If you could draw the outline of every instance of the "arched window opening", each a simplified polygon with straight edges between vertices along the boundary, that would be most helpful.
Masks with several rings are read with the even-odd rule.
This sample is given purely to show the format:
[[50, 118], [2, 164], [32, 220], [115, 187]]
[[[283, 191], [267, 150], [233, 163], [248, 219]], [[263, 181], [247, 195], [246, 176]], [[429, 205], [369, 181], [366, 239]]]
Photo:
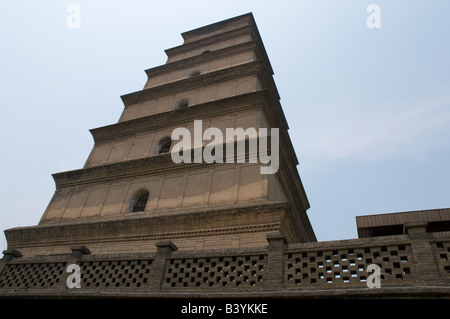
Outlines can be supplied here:
[[170, 146], [171, 148], [172, 141], [170, 137], [166, 137], [162, 139], [161, 139], [158, 144], [157, 154], [161, 154], [168, 153], [170, 150]]
[[178, 101], [176, 106], [176, 110], [184, 109], [188, 107], [189, 103], [190, 102], [186, 99], [184, 98]]
[[142, 191], [138, 191], [133, 197], [132, 203], [132, 207], [131, 211], [134, 212], [140, 212], [145, 211], [145, 209], [149, 196], [149, 192], [145, 190], [140, 190]]

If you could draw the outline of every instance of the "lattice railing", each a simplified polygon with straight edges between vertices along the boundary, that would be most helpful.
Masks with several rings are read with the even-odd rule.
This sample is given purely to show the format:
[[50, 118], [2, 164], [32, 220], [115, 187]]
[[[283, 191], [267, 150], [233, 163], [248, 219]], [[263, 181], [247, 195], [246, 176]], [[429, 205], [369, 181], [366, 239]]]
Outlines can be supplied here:
[[138, 260], [115, 260], [85, 261], [80, 261], [81, 285], [82, 287], [90, 289], [126, 288], [139, 288], [147, 284], [151, 275], [152, 259], [142, 259]]
[[445, 277], [450, 277], [450, 241], [438, 241], [436, 242], [431, 244], [432, 249], [434, 254], [435, 260], [438, 266], [438, 268], [441, 274]]
[[47, 262], [25, 263], [14, 263], [9, 264], [1, 274], [0, 279], [0, 289], [45, 289], [54, 287], [59, 283], [65, 270], [66, 263], [62, 262]]
[[352, 286], [367, 287], [367, 282], [368, 278], [374, 271], [367, 268], [373, 264], [380, 266], [380, 275], [381, 285], [385, 286], [389, 284], [402, 285], [406, 282], [414, 279], [413, 275], [414, 271], [414, 260], [410, 245], [386, 245], [363, 247], [359, 248], [343, 247], [338, 249], [298, 250], [292, 250], [284, 254], [285, 259], [284, 263], [285, 271], [285, 287], [289, 288], [300, 287], [341, 287]]
[[96, 290], [106, 292], [110, 290], [125, 292], [126, 291], [194, 292], [211, 291], [274, 291], [285, 290], [291, 292], [330, 289], [367, 288], [372, 272], [368, 267], [375, 264], [379, 269], [380, 287], [450, 286], [450, 233], [441, 233], [440, 235], [411, 237], [404, 235], [326, 242], [295, 244], [286, 245], [282, 236], [268, 236], [268, 246], [243, 249], [231, 249], [204, 251], [185, 251], [179, 252], [173, 243], [165, 241], [157, 243], [157, 253], [101, 255], [91, 255], [86, 247], [72, 247], [72, 254], [53, 256], [21, 257], [20, 251], [5, 251], [5, 256], [0, 262], [0, 295], [10, 291], [55, 291], [59, 294], [74, 291], [66, 282], [70, 273], [67, 266], [76, 264], [79, 268], [81, 289], [91, 293]]
[[264, 271], [267, 264], [267, 254], [257, 254], [259, 255], [231, 256], [223, 256], [196, 258], [173, 258], [169, 259], [168, 265], [164, 281], [163, 288], [217, 288], [244, 287], [248, 288], [255, 287], [262, 287]]

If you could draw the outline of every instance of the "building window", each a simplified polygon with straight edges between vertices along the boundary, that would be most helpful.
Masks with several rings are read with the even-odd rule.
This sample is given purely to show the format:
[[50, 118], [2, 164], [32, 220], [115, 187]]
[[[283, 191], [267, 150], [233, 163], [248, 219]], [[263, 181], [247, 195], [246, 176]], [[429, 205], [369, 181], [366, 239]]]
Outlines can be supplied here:
[[188, 99], [182, 98], [184, 99], [179, 100], [176, 105], [176, 110], [184, 109], [188, 107], [189, 103]]
[[171, 148], [172, 141], [170, 137], [163, 137], [158, 143], [158, 148], [156, 154], [161, 154], [168, 153], [170, 150], [170, 146]]
[[200, 71], [196, 70], [198, 71], [195, 71], [191, 72], [189, 76], [191, 77], [195, 77], [200, 75], [201, 74]]
[[136, 192], [132, 199], [131, 208], [131, 212], [140, 212], [145, 211], [145, 209], [149, 196], [149, 192], [146, 190], [138, 190], [140, 191]]

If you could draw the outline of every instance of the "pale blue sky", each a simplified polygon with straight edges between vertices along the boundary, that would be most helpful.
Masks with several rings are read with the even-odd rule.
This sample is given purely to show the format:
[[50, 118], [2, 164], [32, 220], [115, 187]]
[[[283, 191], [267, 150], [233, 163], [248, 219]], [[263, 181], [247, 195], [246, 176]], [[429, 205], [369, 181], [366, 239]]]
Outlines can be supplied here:
[[[0, 194], [0, 229], [37, 224], [55, 190], [52, 173], [82, 168], [94, 144], [88, 129], [116, 123], [124, 107], [119, 96], [143, 89], [146, 78], [144, 70], [166, 63], [165, 49], [183, 44], [179, 33], [249, 12], [253, 13], [274, 70], [282, 105], [290, 127], [290, 136], [300, 162], [298, 169], [311, 205], [308, 213], [319, 241], [357, 237], [355, 215], [450, 207], [450, 2], [445, 0], [415, 1], [309, 0], [297, 1], [80, 1], [17, 1], [4, 3], [0, 12], [0, 102], [2, 113], [0, 140], [2, 148]], [[71, 2], [81, 7], [81, 29], [69, 29], [66, 24], [67, 8]], [[381, 7], [381, 29], [368, 29], [366, 7], [373, 2]], [[7, 247], [2, 233], [0, 249]]]

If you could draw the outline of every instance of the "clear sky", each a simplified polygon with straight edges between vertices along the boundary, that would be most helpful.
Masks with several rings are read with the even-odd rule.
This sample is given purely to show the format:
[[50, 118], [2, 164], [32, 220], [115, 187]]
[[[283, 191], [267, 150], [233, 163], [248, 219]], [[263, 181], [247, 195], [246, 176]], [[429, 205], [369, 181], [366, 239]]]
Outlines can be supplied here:
[[[311, 205], [308, 214], [319, 241], [357, 237], [355, 217], [360, 215], [450, 207], [450, 1], [363, 0], [227, 1], [94, 1], [80, 0], [28, 1], [19, 0], [2, 3], [0, 13], [0, 101], [2, 123], [0, 127], [1, 156], [0, 161], [0, 230], [14, 227], [37, 225], [55, 190], [52, 173], [82, 168], [93, 146], [90, 129], [116, 123], [124, 107], [119, 96], [143, 89], [146, 79], [144, 70], [167, 62], [164, 50], [182, 44], [180, 33], [249, 12], [253, 13], [272, 65], [283, 108], [290, 128], [289, 133], [300, 163], [298, 169]], [[80, 28], [68, 28], [69, 4], [77, 4], [80, 9]], [[365, 11], [370, 4], [378, 4], [381, 28], [368, 28], [367, 19], [374, 13]], [[6, 249], [6, 241], [2, 233], [0, 249]]]

